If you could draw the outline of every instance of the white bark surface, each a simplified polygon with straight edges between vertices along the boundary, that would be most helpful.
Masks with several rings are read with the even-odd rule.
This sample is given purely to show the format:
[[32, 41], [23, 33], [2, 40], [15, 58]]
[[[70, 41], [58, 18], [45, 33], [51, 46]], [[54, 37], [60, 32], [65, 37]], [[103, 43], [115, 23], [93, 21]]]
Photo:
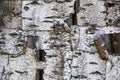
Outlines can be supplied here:
[[[75, 0], [38, 0], [38, 3], [31, 3], [35, 0], [19, 0], [15, 1], [11, 1], [12, 7], [15, 9], [11, 9], [11, 13], [4, 17], [5, 24], [4, 28], [0, 28], [0, 80], [35, 80], [36, 74], [36, 69], [43, 69], [44, 71], [43, 76], [44, 80], [120, 80], [120, 56], [118, 55], [116, 56], [109, 54], [110, 60], [107, 61], [100, 58], [94, 43], [94, 39], [100, 35], [103, 34], [116, 33], [120, 33], [120, 21], [119, 23], [120, 17], [120, 1], [105, 0], [79, 0], [80, 7], [78, 6], [79, 11], [80, 12], [76, 13], [77, 17], [77, 24], [73, 25], [71, 21], [69, 28], [66, 21], [69, 17], [72, 21], [71, 14], [75, 14], [74, 6]], [[46, 53], [45, 57], [45, 61], [37, 61], [36, 54], [35, 50], [43, 49]], [[35, 43], [35, 48], [33, 49], [26, 45], [26, 40], [28, 35], [37, 37], [37, 41], [28, 42], [32, 44]], [[110, 7], [104, 5], [108, 3], [114, 3], [114, 6]]]

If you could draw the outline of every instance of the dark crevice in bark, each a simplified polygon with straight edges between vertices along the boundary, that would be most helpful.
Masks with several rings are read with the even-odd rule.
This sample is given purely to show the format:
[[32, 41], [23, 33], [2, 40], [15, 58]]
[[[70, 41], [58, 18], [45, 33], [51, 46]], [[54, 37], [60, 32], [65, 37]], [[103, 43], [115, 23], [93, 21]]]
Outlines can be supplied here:
[[79, 8], [80, 4], [79, 0], [76, 0], [74, 3], [74, 12], [72, 20], [73, 18], [73, 25], [77, 25], [77, 13], [79, 12]]
[[68, 19], [67, 18], [65, 22], [67, 23], [70, 28], [72, 25], [77, 25], [77, 13], [79, 12], [80, 2], [81, 1], [77, 0], [74, 2], [74, 13], [71, 13], [69, 18]]
[[36, 57], [38, 61], [45, 61], [45, 57], [46, 53], [44, 50], [40, 49], [36, 50], [35, 49], [36, 55]]
[[35, 80], [44, 80], [43, 76], [44, 72], [44, 70], [42, 69], [37, 69], [36, 72], [36, 76]]

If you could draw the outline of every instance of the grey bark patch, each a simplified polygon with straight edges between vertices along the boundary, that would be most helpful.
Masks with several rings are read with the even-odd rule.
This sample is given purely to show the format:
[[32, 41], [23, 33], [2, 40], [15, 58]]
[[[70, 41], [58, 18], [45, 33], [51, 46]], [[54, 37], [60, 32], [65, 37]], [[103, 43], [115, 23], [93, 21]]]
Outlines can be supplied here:
[[36, 48], [36, 44], [37, 38], [36, 36], [28, 35], [27, 38], [27, 46], [30, 48], [35, 49]]
[[65, 20], [65, 21], [68, 25], [70, 28], [73, 24], [73, 17], [72, 19], [73, 15], [71, 14], [69, 18]]

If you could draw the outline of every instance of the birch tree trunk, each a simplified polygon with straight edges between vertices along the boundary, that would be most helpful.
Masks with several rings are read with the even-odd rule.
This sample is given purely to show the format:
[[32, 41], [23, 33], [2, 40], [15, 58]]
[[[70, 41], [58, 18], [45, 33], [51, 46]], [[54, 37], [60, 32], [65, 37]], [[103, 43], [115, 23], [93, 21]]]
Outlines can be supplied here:
[[[3, 11], [3, 13], [0, 13], [0, 57], [0, 80], [120, 80], [120, 61], [119, 50], [116, 56], [113, 52], [105, 54], [109, 60], [103, 60], [100, 56], [98, 50], [95, 45], [94, 40], [101, 36], [101, 35], [108, 34], [120, 33], [120, 0], [15, 0], [11, 1], [7, 0], [1, 0], [0, 4], [1, 12]], [[119, 34], [118, 36], [118, 51], [120, 44], [119, 41]], [[104, 43], [109, 46], [109, 42]]]

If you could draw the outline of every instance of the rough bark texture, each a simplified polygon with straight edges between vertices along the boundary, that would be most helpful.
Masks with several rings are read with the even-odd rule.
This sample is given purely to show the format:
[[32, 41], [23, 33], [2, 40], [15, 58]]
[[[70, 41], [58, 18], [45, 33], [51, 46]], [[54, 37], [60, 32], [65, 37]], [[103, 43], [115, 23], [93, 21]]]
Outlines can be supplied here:
[[107, 53], [108, 60], [101, 59], [97, 49], [93, 41], [101, 35], [106, 34], [116, 33], [120, 33], [120, 0], [14, 0], [9, 2], [10, 6], [8, 10], [6, 15], [0, 15], [0, 20], [3, 20], [4, 22], [0, 22], [1, 25], [0, 30], [0, 80], [43, 80], [41, 79], [48, 80], [120, 80], [120, 56]]

